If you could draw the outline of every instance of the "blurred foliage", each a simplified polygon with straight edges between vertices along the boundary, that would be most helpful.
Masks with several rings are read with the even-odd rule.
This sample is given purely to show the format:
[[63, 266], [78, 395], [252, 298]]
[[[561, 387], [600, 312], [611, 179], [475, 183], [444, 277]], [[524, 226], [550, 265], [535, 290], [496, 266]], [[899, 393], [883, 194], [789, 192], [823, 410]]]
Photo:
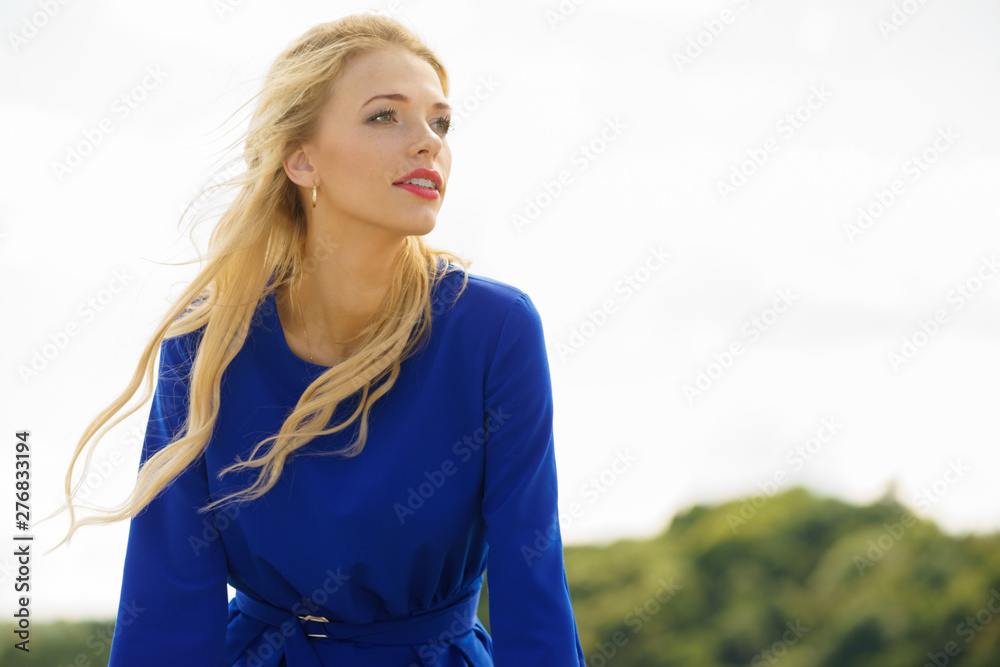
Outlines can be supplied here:
[[[676, 516], [663, 534], [648, 540], [621, 540], [608, 545], [564, 547], [564, 557], [580, 636], [589, 667], [726, 667], [734, 665], [797, 667], [995, 667], [1000, 664], [1000, 534], [949, 536], [889, 498], [864, 508], [816, 496], [801, 488], [769, 497], [761, 495], [716, 506], [696, 506]], [[0, 665], [106, 667], [111, 625], [107, 622], [33, 624], [30, 657], [6, 642], [0, 645]], [[480, 617], [488, 628], [488, 589], [480, 599]], [[12, 637], [9, 624], [2, 631]]]
[[[1000, 663], [1000, 533], [955, 537], [943, 533], [930, 521], [922, 520], [890, 497], [867, 507], [854, 506], [797, 488], [769, 497], [762, 494], [713, 507], [697, 506], [675, 516], [667, 530], [653, 540], [621, 541], [603, 547], [567, 547], [563, 552], [587, 666], [723, 667], [733, 665], [797, 667], [940, 667], [997, 667]], [[662, 605], [655, 594], [672, 579], [681, 588]], [[635, 622], [644, 607], [646, 614], [641, 624]]]
[[14, 641], [20, 641], [13, 633], [13, 626], [5, 623], [1, 631], [5, 639], [0, 646], [0, 664], [4, 667], [19, 665], [29, 665], [43, 667], [106, 667], [114, 625], [113, 621], [94, 621], [74, 622], [61, 621], [43, 624], [31, 622], [27, 653], [14, 647]]

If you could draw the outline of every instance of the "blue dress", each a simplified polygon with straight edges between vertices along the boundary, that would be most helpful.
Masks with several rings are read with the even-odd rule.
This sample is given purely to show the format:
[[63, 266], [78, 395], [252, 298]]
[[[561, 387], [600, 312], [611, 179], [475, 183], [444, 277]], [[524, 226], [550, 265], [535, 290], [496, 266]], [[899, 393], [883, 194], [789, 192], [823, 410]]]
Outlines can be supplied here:
[[[197, 508], [250, 484], [256, 471], [217, 475], [239, 456], [245, 460], [256, 443], [277, 431], [307, 386], [327, 368], [298, 358], [286, 344], [273, 293], [259, 303], [244, 344], [223, 375], [218, 419], [206, 452], [131, 522], [117, 619], [109, 667], [142, 667], [509, 666], [581, 667], [585, 664], [566, 580], [558, 519], [550, 376], [540, 317], [528, 294], [501, 282], [470, 273], [467, 289], [455, 300], [463, 276], [451, 270], [434, 289], [431, 333], [423, 349], [403, 363], [395, 386], [372, 406], [366, 448], [355, 458], [315, 455], [347, 446], [357, 432], [353, 428], [313, 440], [288, 461], [276, 485], [260, 499], [199, 514]], [[162, 342], [159, 372], [142, 453], [143, 461], [170, 441], [187, 411], [187, 376], [202, 329]], [[488, 570], [490, 635], [476, 615], [484, 572]], [[358, 393], [333, 413], [337, 424], [352, 413], [360, 399]], [[228, 601], [227, 581], [238, 593]]]

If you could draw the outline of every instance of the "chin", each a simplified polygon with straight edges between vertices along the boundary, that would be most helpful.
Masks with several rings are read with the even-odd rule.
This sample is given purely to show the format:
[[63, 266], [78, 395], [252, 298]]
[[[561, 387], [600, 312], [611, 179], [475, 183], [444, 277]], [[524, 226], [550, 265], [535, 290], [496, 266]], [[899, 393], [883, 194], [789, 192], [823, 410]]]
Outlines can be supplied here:
[[403, 221], [396, 227], [403, 235], [410, 236], [423, 236], [433, 231], [436, 226], [437, 216], [436, 212], [424, 212], [424, 214]]
[[398, 237], [421, 236], [428, 234], [436, 227], [436, 214], [429, 215], [424, 211], [421, 215], [396, 217], [379, 221], [371, 220], [371, 224], [383, 233], [388, 233]]
[[406, 235], [415, 236], [423, 236], [433, 231], [436, 226], [436, 220], [431, 220], [431, 221], [413, 226], [411, 231]]

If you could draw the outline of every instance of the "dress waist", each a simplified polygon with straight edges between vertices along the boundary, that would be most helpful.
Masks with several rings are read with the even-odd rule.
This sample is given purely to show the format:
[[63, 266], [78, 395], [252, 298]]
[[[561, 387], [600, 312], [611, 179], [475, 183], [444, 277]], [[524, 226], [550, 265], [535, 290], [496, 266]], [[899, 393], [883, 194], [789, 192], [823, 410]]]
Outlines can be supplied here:
[[[325, 620], [308, 620], [291, 611], [248, 596], [237, 590], [234, 602], [240, 611], [247, 616], [274, 627], [269, 633], [273, 637], [280, 633], [287, 663], [296, 667], [322, 667], [310, 644], [309, 636], [321, 636], [344, 641], [361, 641], [379, 645], [417, 645], [454, 640], [473, 629], [478, 621], [477, 615], [482, 578], [461, 591], [458, 596], [447, 601], [440, 606], [408, 617], [389, 619], [362, 624], [354, 624]], [[267, 644], [280, 651], [271, 639]]]

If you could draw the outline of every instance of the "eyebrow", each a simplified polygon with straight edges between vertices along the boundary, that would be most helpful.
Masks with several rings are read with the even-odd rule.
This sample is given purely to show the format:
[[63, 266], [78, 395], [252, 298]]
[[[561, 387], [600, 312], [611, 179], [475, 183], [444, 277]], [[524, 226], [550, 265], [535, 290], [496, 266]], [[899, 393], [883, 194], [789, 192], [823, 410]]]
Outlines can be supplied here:
[[[406, 103], [410, 101], [408, 97], [400, 93], [394, 93], [390, 94], [383, 94], [374, 96], [362, 104], [360, 108], [363, 108], [373, 101], [379, 99], [385, 99], [399, 101]], [[432, 105], [432, 108], [448, 111], [451, 110], [451, 106], [443, 102], [438, 102]]]

